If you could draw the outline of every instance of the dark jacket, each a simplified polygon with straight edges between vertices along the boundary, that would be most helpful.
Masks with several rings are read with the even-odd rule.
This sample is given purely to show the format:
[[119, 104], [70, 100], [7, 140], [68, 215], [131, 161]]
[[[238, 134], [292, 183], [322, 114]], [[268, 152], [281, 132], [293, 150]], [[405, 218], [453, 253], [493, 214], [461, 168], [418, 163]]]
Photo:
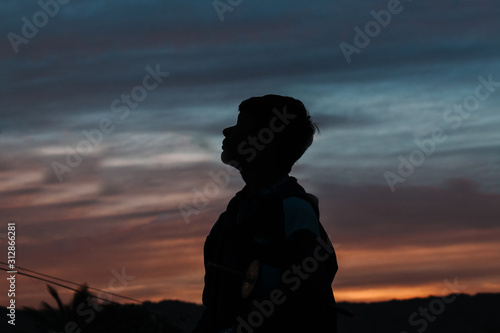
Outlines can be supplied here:
[[[234, 332], [336, 332], [336, 321], [335, 302], [331, 286], [333, 279], [338, 268], [335, 253], [326, 233], [320, 223], [317, 198], [307, 193], [297, 182], [295, 178], [287, 176], [278, 183], [263, 190], [257, 195], [249, 197], [246, 187], [235, 195], [217, 221], [206, 239], [204, 250], [205, 262], [205, 285], [203, 293], [203, 302], [206, 308], [194, 333], [217, 333], [223, 330], [232, 328]], [[247, 278], [245, 273], [252, 262], [259, 264], [260, 272], [252, 292], [248, 295], [242, 295], [242, 285]], [[247, 287], [255, 284], [248, 281]]]

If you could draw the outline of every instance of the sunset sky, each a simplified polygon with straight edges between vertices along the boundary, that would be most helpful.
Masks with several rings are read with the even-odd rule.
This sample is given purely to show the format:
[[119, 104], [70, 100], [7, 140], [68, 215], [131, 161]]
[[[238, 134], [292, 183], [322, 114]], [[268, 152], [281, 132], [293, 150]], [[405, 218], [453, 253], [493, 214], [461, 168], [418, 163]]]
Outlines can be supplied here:
[[[474, 0], [335, 1], [265, 0], [222, 1], [96, 0], [60, 2], [46, 0], [45, 10], [37, 1], [3, 1], [0, 5], [0, 234], [1, 262], [7, 259], [7, 222], [16, 220], [16, 259], [19, 266], [145, 301], [172, 299], [201, 303], [203, 284], [203, 244], [206, 236], [231, 197], [245, 185], [239, 176], [220, 162], [222, 129], [236, 123], [239, 102], [250, 97], [274, 93], [301, 99], [322, 131], [291, 173], [311, 193], [319, 197], [322, 222], [336, 248], [340, 268], [333, 284], [337, 301], [378, 301], [454, 293], [500, 292], [500, 19], [500, 1]], [[17, 275], [17, 305], [39, 306], [41, 301], [51, 300], [44, 282]], [[0, 305], [7, 305], [7, 281], [1, 278]], [[178, 209], [181, 204], [192, 206], [198, 213], [187, 216]], [[128, 278], [117, 283], [116, 272], [125, 272]], [[66, 300], [73, 292], [56, 287]], [[229, 177], [228, 184], [214, 182], [217, 177]]]

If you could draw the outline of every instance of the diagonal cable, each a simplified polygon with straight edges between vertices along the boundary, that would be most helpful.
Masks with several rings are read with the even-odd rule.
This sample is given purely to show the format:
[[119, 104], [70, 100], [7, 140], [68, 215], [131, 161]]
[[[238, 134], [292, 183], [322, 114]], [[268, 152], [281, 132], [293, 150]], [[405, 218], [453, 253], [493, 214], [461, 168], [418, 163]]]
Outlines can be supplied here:
[[[25, 271], [40, 275], [48, 278], [67, 283], [81, 287], [86, 287], [90, 290], [98, 291], [107, 294], [125, 299], [126, 299], [140, 303], [142, 303], [141, 301], [125, 296], [95, 288], [87, 286], [82, 285], [71, 281], [59, 278], [42, 273], [38, 272], [25, 268], [16, 265], [16, 269], [21, 269]], [[18, 274], [29, 276], [34, 278], [38, 278], [36, 276], [32, 276], [27, 274], [18, 272]], [[0, 265], [1, 264], [8, 266], [8, 264], [0, 261]], [[73, 290], [77, 291], [78, 290], [68, 287], [64, 286], [65, 287], [71, 290]], [[51, 282], [47, 280], [39, 278], [39, 280], [44, 280], [42, 281]], [[11, 271], [1, 268], [0, 269], [7, 271]], [[62, 286], [64, 285], [62, 285], [55, 283], [53, 283]], [[102, 299], [102, 298], [95, 296], [98, 298]]]

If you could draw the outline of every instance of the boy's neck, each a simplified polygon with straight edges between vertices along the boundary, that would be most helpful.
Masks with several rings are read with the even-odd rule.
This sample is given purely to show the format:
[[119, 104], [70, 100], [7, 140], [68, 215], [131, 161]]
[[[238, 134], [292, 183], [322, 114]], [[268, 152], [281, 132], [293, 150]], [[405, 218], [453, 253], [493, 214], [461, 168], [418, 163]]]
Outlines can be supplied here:
[[280, 172], [270, 173], [269, 172], [263, 173], [258, 173], [246, 174], [242, 172], [242, 177], [246, 184], [245, 188], [246, 188], [249, 194], [256, 194], [260, 191], [267, 187], [274, 185], [288, 179], [288, 173], [284, 172]]

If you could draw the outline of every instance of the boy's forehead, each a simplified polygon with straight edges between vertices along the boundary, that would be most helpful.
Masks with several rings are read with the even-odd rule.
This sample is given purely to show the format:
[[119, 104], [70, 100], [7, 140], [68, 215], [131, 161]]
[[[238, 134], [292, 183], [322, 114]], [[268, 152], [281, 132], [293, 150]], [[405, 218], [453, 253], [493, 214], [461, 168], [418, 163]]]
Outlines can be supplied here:
[[240, 123], [243, 122], [252, 122], [254, 121], [254, 117], [250, 114], [247, 112], [242, 112], [240, 111], [238, 115], [237, 121]]

